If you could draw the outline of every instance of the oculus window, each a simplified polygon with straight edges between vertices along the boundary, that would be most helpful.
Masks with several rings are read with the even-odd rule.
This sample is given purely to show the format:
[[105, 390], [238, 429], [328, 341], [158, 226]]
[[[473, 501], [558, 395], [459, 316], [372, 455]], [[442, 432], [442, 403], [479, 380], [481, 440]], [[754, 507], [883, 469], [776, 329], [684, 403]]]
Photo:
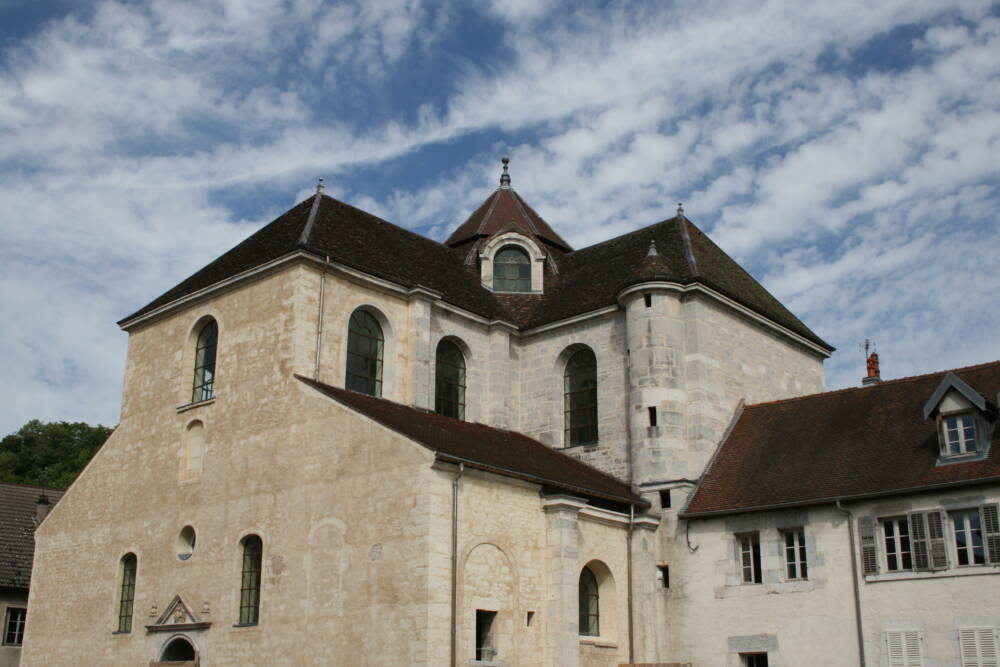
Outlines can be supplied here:
[[347, 389], [378, 397], [382, 396], [382, 380], [384, 341], [383, 329], [372, 314], [362, 309], [358, 309], [351, 316], [349, 324], [346, 375], [345, 385]]
[[531, 265], [528, 255], [522, 250], [516, 247], [506, 246], [496, 253], [493, 263], [494, 280], [493, 287], [495, 291], [510, 292], [531, 292]]
[[453, 341], [443, 340], [437, 345], [435, 375], [435, 411], [443, 415], [464, 420], [465, 416], [466, 369], [463, 353]]
[[565, 447], [596, 443], [598, 439], [597, 414], [597, 390], [596, 357], [591, 349], [581, 349], [572, 355], [567, 363], [564, 375], [564, 435]]

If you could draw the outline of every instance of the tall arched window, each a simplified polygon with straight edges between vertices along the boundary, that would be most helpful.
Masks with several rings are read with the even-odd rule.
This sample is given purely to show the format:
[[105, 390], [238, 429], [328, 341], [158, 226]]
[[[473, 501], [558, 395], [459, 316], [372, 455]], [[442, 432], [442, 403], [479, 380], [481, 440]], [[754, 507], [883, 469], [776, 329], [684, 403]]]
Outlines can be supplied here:
[[345, 385], [347, 389], [378, 397], [382, 395], [382, 371], [384, 340], [382, 328], [372, 314], [362, 309], [357, 309], [351, 316], [349, 324], [346, 376]]
[[531, 292], [531, 265], [528, 255], [521, 249], [511, 246], [507, 246], [498, 251], [493, 259], [494, 282], [493, 286], [495, 291], [514, 292]]
[[214, 384], [218, 330], [216, 320], [210, 320], [202, 328], [198, 336], [196, 347], [192, 402], [197, 402], [211, 399], [214, 395]]
[[591, 349], [581, 349], [572, 355], [566, 365], [564, 376], [564, 412], [565, 446], [573, 446], [598, 442], [596, 357]]
[[458, 346], [453, 341], [443, 340], [437, 345], [435, 377], [435, 411], [441, 414], [459, 419], [465, 419], [465, 410], [466, 370], [464, 356]]
[[249, 535], [242, 539], [243, 552], [241, 584], [239, 625], [258, 624], [261, 583], [262, 548], [262, 542], [260, 537], [256, 535]]
[[589, 567], [584, 567], [581, 573], [579, 581], [579, 635], [599, 636], [599, 595], [597, 579]]
[[118, 628], [118, 632], [127, 633], [131, 631], [137, 568], [137, 557], [130, 552], [121, 559], [121, 583]]

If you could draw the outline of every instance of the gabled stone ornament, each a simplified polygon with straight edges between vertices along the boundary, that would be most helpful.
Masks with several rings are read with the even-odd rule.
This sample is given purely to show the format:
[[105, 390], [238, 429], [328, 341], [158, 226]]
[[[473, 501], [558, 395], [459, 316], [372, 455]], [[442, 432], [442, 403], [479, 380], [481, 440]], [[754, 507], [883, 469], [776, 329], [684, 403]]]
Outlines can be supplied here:
[[678, 202], [676, 217], [680, 220], [685, 220], [685, 215], [683, 207], [682, 202]]
[[503, 189], [510, 189], [511, 185], [511, 180], [508, 171], [508, 166], [511, 159], [507, 156], [503, 156], [501, 160], [503, 166], [502, 169], [502, 174], [500, 180], [500, 187]]
[[647, 257], [655, 257], [659, 256], [658, 252], [655, 245], [655, 240], [651, 240], [649, 249], [647, 253]]
[[144, 626], [148, 632], [171, 632], [208, 629], [212, 623], [205, 621], [200, 621], [178, 594], [175, 597], [153, 624]]

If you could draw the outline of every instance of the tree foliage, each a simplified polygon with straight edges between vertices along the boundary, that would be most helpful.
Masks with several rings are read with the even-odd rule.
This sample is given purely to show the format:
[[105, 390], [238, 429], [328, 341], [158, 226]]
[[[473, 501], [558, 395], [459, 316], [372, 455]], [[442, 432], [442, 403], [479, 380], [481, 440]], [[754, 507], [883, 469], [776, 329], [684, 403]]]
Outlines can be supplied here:
[[0, 440], [0, 481], [17, 482], [63, 489], [68, 486], [109, 436], [114, 429], [100, 425], [94, 426], [81, 422], [42, 422], [38, 420], [31, 420], [17, 431]]

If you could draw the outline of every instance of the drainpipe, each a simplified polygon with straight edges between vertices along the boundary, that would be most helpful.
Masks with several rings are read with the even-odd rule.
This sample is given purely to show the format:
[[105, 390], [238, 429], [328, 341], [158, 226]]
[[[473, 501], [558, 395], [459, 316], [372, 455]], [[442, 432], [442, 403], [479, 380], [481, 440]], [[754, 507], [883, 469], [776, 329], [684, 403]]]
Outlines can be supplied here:
[[844, 513], [847, 517], [851, 557], [851, 563], [857, 639], [859, 659], [860, 667], [866, 667], [863, 632], [862, 615], [857, 560], [857, 552], [854, 531], [854, 516], [852, 512], [844, 507], [841, 500], [837, 499], [836, 504], [837, 509]]
[[634, 637], [633, 614], [632, 552], [632, 541], [634, 517], [634, 504], [629, 504], [629, 522], [627, 532], [627, 602], [628, 624], [628, 661], [631, 666], [634, 662]]
[[450, 634], [450, 667], [457, 667], [457, 578], [458, 544], [457, 532], [458, 528], [458, 511], [459, 481], [464, 474], [464, 463], [460, 463], [458, 472], [453, 480], [452, 491], [452, 533], [451, 556], [451, 596], [450, 605], [451, 609]]
[[314, 368], [313, 379], [318, 381], [319, 377], [321, 353], [321, 342], [323, 326], [326, 274], [330, 263], [328, 254], [325, 259], [321, 276], [321, 281], [318, 306], [318, 315], [316, 333], [315, 361]]

